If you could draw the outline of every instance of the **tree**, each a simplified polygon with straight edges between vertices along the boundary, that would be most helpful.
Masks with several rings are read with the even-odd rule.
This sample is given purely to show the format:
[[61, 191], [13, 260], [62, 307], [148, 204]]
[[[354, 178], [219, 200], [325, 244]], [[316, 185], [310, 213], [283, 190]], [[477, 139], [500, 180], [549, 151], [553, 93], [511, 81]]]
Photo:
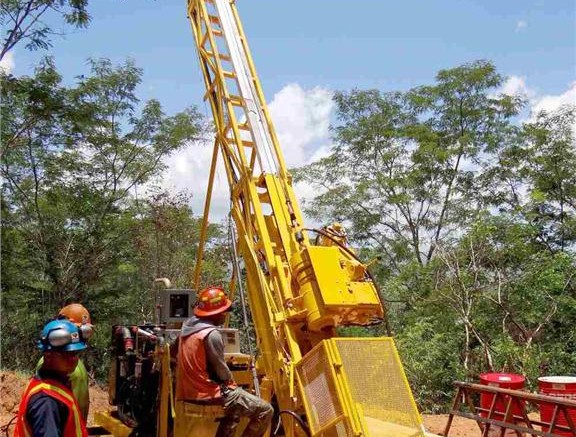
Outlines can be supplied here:
[[419, 87], [404, 93], [381, 93], [377, 91], [357, 91], [335, 94], [339, 124], [334, 129], [336, 145], [331, 156], [296, 171], [296, 179], [309, 182], [324, 191], [312, 200], [306, 211], [312, 217], [349, 222], [351, 238], [362, 245], [375, 247], [382, 253], [390, 272], [398, 273], [406, 263], [415, 262], [422, 266], [430, 261], [442, 240], [458, 233], [462, 225], [471, 221], [484, 206], [483, 199], [477, 193], [476, 173], [482, 169], [484, 155], [501, 147], [516, 133], [510, 122], [523, 103], [508, 96], [492, 96], [503, 79], [489, 62], [480, 61], [438, 73], [436, 85]]
[[34, 77], [15, 78], [3, 75], [2, 138], [3, 149], [2, 162], [2, 253], [3, 265], [2, 286], [7, 317], [2, 320], [4, 326], [19, 317], [19, 308], [38, 308], [37, 317], [41, 319], [52, 316], [57, 308], [70, 301], [87, 302], [109, 274], [118, 274], [117, 269], [130, 247], [130, 231], [133, 222], [132, 197], [136, 189], [159, 175], [164, 167], [162, 158], [188, 143], [202, 137], [204, 126], [200, 116], [193, 108], [172, 116], [165, 115], [157, 101], [140, 103], [135, 93], [142, 72], [130, 62], [116, 68], [108, 60], [92, 61], [92, 76], [81, 79], [75, 87], [64, 87], [51, 61], [47, 60], [38, 67]]
[[382, 261], [371, 268], [388, 304], [388, 312], [409, 377], [423, 406], [434, 409], [450, 399], [453, 378], [475, 379], [482, 371], [516, 371], [527, 375], [530, 381], [546, 372], [568, 373], [576, 363], [576, 353], [573, 326], [575, 322], [575, 214], [574, 207], [575, 181], [574, 106], [567, 106], [556, 112], [537, 114], [532, 120], [521, 125], [515, 118], [524, 101], [497, 93], [503, 79], [490, 62], [480, 61], [439, 72], [434, 85], [415, 88], [406, 92], [384, 93], [374, 90], [336, 93], [338, 124], [333, 127], [335, 144], [329, 157], [294, 171], [296, 180], [311, 183], [319, 194], [306, 204], [305, 212], [318, 221], [339, 221], [348, 225], [350, 239], [370, 258], [381, 256]]
[[576, 146], [574, 137], [575, 105], [566, 105], [555, 111], [537, 113], [531, 121], [524, 123], [521, 136], [498, 151], [494, 159], [495, 163], [483, 176], [484, 180], [483, 189], [490, 205], [498, 208], [501, 213], [515, 214], [532, 225], [537, 233], [539, 243], [551, 251], [565, 251], [572, 245], [576, 236], [574, 223], [576, 182], [573, 169], [576, 164]]
[[[137, 213], [130, 232], [133, 249], [130, 265], [125, 264], [123, 268], [129, 268], [135, 275], [135, 280], [139, 281], [142, 290], [152, 289], [152, 283], [155, 278], [170, 278], [173, 288], [190, 288], [193, 283], [193, 267], [196, 261], [200, 233], [201, 219], [194, 216], [189, 205], [191, 197], [183, 193], [172, 195], [165, 191], [160, 191], [143, 200], [136, 201], [134, 207]], [[207, 234], [207, 247], [204, 253], [201, 286], [223, 283], [229, 269], [228, 244], [221, 226], [209, 223]], [[140, 314], [141, 320], [151, 320], [154, 300], [148, 293], [141, 295], [142, 308], [146, 308]]]
[[91, 19], [87, 10], [88, 0], [3, 0], [0, 4], [0, 23], [6, 32], [0, 52], [0, 60], [19, 43], [26, 41], [26, 48], [30, 50], [46, 49], [51, 46], [51, 36], [57, 34], [44, 20], [45, 16], [56, 15], [64, 19], [66, 23], [75, 27], [86, 27]]
[[2, 172], [5, 180], [4, 193], [11, 207], [9, 218], [35, 249], [37, 262], [58, 305], [72, 299], [85, 300], [87, 290], [119, 255], [118, 247], [125, 238], [123, 217], [126, 212], [126, 200], [132, 190], [148, 181], [163, 169], [162, 158], [200, 135], [200, 117], [193, 109], [167, 118], [157, 101], [146, 102], [139, 116], [136, 107], [138, 100], [134, 93], [142, 72], [130, 63], [115, 69], [109, 61], [92, 61], [93, 76], [82, 80], [76, 88], [68, 89], [61, 87], [59, 77], [50, 61], [40, 67], [35, 78], [7, 82], [8, 100], [12, 111], [3, 115], [6, 127], [3, 132], [4, 156]]
[[525, 124], [524, 129], [527, 145], [524, 155], [527, 159], [525, 163], [518, 163], [522, 173], [528, 181], [530, 188], [530, 198], [531, 220], [539, 226], [541, 238], [549, 248], [564, 251], [569, 247], [573, 246], [576, 236], [576, 175], [574, 171], [576, 167], [576, 146], [574, 133], [576, 105], [566, 105], [551, 113], [542, 112], [537, 115], [534, 122]]

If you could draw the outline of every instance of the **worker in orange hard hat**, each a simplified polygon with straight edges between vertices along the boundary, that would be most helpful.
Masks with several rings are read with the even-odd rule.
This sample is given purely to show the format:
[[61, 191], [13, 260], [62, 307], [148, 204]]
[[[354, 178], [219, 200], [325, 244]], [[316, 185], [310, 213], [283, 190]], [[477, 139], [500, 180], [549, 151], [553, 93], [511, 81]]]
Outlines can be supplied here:
[[198, 302], [193, 311], [194, 315], [183, 324], [179, 340], [176, 396], [177, 400], [205, 404], [224, 405], [225, 416], [219, 425], [217, 437], [233, 436], [236, 428], [241, 417], [249, 417], [249, 422], [242, 436], [247, 437], [259, 437], [265, 434], [272, 420], [273, 408], [269, 403], [237, 386], [224, 359], [224, 342], [217, 327], [224, 324], [227, 312], [231, 309], [232, 303], [221, 287], [210, 287], [201, 291], [198, 296]]
[[[73, 393], [77, 400], [79, 405], [81, 414], [85, 421], [87, 421], [89, 410], [89, 379], [87, 370], [82, 360], [79, 359], [75, 368], [69, 377]], [[72, 303], [62, 308], [59, 312], [57, 318], [68, 320], [74, 324], [78, 329], [83, 342], [87, 342], [91, 337], [93, 333], [94, 327], [91, 322], [90, 312], [82, 305], [77, 303]], [[37, 366], [37, 370], [43, 365], [43, 358], [41, 358]]]

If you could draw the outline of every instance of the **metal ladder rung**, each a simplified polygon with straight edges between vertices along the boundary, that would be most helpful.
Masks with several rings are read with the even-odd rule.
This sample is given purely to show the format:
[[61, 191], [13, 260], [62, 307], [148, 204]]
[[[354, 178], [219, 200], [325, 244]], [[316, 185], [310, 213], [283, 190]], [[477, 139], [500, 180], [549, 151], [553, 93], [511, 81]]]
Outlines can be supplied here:
[[237, 77], [235, 73], [236, 72], [228, 71], [222, 71], [223, 76], [229, 78], [235, 78]]
[[258, 195], [259, 199], [261, 203], [270, 204], [271, 204], [271, 200], [270, 196], [268, 192], [259, 192]]
[[[230, 62], [231, 62], [231, 58], [229, 55], [221, 54], [223, 53], [218, 53], [218, 57], [222, 60], [224, 60]], [[214, 58], [215, 56], [214, 52], [210, 51], [206, 51], [206, 54], [211, 57]]]
[[239, 106], [243, 107], [244, 105], [244, 100], [241, 96], [235, 95], [231, 95], [228, 97], [228, 101], [232, 104], [236, 106]]
[[[248, 140], [242, 140], [242, 138], [239, 142], [241, 142], [242, 146], [245, 147], [253, 148], [255, 145], [256, 144], [252, 141]], [[225, 137], [226, 141], [230, 144], [238, 144], [238, 141], [235, 138]]]
[[219, 17], [217, 16], [211, 15], [207, 15], [208, 18], [211, 23], [216, 24], [220, 26], [221, 26], [221, 22]]
[[[251, 130], [250, 125], [246, 123], [241, 123], [243, 124], [238, 124], [236, 125], [239, 130], [248, 131], [246, 132], [251, 132]], [[227, 123], [224, 128], [224, 131], [225, 135], [232, 129], [232, 125], [229, 123]]]

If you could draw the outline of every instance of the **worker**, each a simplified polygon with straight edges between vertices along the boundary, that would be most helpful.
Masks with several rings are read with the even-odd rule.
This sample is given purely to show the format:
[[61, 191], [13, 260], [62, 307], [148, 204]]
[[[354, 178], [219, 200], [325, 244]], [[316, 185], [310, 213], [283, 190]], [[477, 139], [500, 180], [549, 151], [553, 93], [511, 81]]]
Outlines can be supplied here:
[[22, 397], [18, 411], [14, 437], [84, 437], [88, 436], [85, 422], [82, 418], [77, 402], [71, 390], [69, 376], [75, 368], [78, 362], [78, 353], [86, 348], [86, 344], [82, 338], [79, 328], [68, 320], [54, 320], [47, 323], [42, 330], [39, 346], [43, 353], [43, 363], [36, 375], [32, 377]]
[[[83, 419], [87, 422], [89, 410], [89, 379], [87, 370], [82, 360], [79, 359], [76, 367], [69, 377], [71, 384], [72, 390], [78, 402]], [[86, 308], [82, 305], [77, 303], [72, 303], [62, 308], [58, 315], [58, 319], [64, 319], [68, 320], [76, 325], [80, 331], [84, 342], [88, 341], [92, 335], [93, 331], [90, 314]], [[37, 370], [42, 366], [43, 358], [41, 358], [37, 366]]]
[[176, 399], [195, 403], [223, 405], [225, 416], [220, 423], [216, 437], [232, 437], [241, 417], [247, 417], [249, 422], [242, 436], [247, 437], [258, 437], [265, 434], [272, 420], [273, 408], [269, 403], [237, 386], [224, 359], [224, 342], [217, 327], [224, 324], [227, 312], [231, 309], [232, 304], [221, 287], [210, 287], [201, 291], [198, 296], [198, 301], [193, 311], [194, 316], [183, 323], [178, 348], [177, 384]]

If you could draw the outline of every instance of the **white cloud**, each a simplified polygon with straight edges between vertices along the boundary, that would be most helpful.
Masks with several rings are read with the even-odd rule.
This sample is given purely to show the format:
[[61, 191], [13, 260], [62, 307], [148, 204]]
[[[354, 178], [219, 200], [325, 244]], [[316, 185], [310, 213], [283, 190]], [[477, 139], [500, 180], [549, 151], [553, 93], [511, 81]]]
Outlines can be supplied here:
[[[286, 86], [275, 95], [269, 105], [270, 111], [288, 167], [303, 165], [328, 154], [330, 141], [329, 128], [330, 118], [334, 108], [331, 91], [323, 88], [304, 89], [297, 84], [291, 84]], [[164, 177], [163, 185], [167, 190], [192, 192], [192, 207], [195, 214], [202, 214], [206, 194], [213, 148], [211, 144], [193, 144], [171, 156], [167, 161], [168, 169]], [[214, 222], [219, 222], [226, 217], [229, 207], [229, 193], [225, 170], [220, 158], [212, 196], [210, 219]], [[296, 187], [296, 194], [299, 199], [312, 194], [304, 187]]]
[[15, 66], [15, 62], [13, 52], [7, 52], [4, 56], [0, 62], [0, 70], [4, 71], [5, 73], [9, 74], [13, 71]]
[[553, 111], [559, 108], [560, 106], [568, 104], [576, 105], [576, 80], [569, 85], [567, 90], [561, 94], [557, 95], [544, 95], [535, 97], [532, 102], [531, 106], [531, 110], [534, 115], [541, 111]]
[[508, 77], [498, 93], [509, 95], [522, 97], [528, 100], [528, 110], [525, 115], [526, 117], [525, 121], [533, 121], [537, 113], [541, 111], [553, 111], [566, 104], [576, 104], [576, 81], [571, 83], [566, 91], [556, 95], [550, 94], [541, 94], [536, 90], [528, 86], [525, 76], [518, 76], [512, 75]]
[[528, 24], [526, 21], [520, 20], [518, 22], [517, 20], [515, 31], [518, 32], [519, 32], [526, 28]]
[[330, 117], [334, 107], [331, 91], [318, 87], [306, 91], [297, 84], [291, 84], [286, 86], [275, 95], [269, 106], [270, 111], [285, 158], [288, 167], [298, 166], [307, 163], [317, 150], [329, 141], [329, 131]]
[[535, 96], [535, 91], [529, 88], [526, 84], [526, 77], [512, 75], [508, 76], [500, 91], [502, 93], [507, 95], [524, 97], [525, 98], [531, 98]]
[[[163, 186], [171, 192], [180, 192], [184, 191], [192, 194], [191, 206], [195, 215], [202, 215], [208, 186], [213, 148], [213, 143], [203, 143], [195, 142], [169, 157], [166, 162], [168, 168], [164, 175]], [[217, 165], [211, 201], [212, 208], [210, 214], [211, 221], [218, 222], [225, 218], [229, 208], [229, 191], [224, 167], [221, 158]]]

